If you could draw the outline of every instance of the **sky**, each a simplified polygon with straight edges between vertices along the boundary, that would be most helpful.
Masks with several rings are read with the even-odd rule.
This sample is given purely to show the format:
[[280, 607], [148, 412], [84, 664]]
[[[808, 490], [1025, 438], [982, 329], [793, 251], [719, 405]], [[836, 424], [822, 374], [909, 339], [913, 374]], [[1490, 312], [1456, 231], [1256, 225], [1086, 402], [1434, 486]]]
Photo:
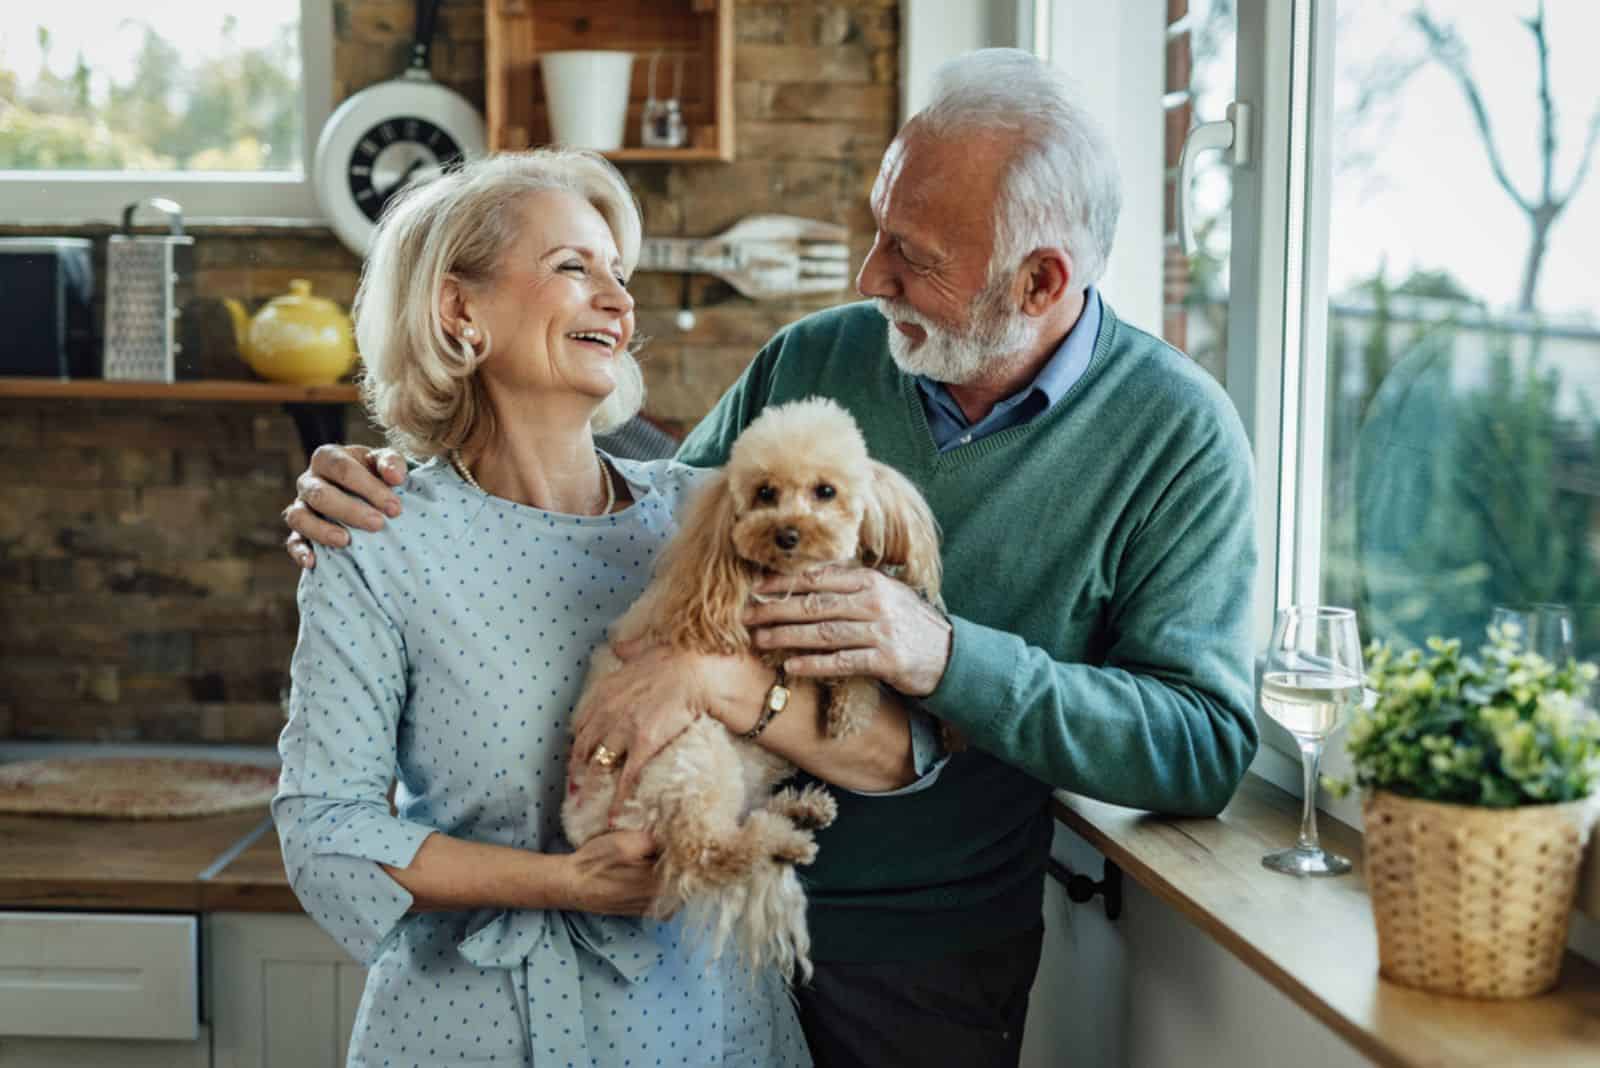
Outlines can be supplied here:
[[[1470, 291], [1498, 309], [1515, 306], [1530, 232], [1524, 214], [1496, 182], [1459, 84], [1437, 63], [1427, 63], [1360, 128], [1336, 121], [1335, 152], [1356, 149], [1372, 153], [1367, 166], [1335, 166], [1330, 214], [1330, 287], [1336, 293], [1371, 275], [1386, 257], [1390, 281], [1401, 280], [1414, 269], [1446, 269]], [[1534, 0], [1431, 0], [1429, 8], [1438, 20], [1455, 23], [1464, 39], [1508, 171], [1525, 195], [1538, 192], [1539, 132], [1534, 38], [1517, 19], [1536, 10]], [[1558, 115], [1555, 189], [1565, 191], [1576, 168], [1587, 126], [1600, 103], [1600, 65], [1594, 58], [1600, 39], [1600, 4], [1593, 0], [1547, 0], [1546, 17], [1551, 59], [1551, 88]], [[1540, 310], [1554, 316], [1600, 318], [1600, 154], [1598, 150], [1587, 179], [1555, 226], [1538, 293]], [[1345, 115], [1360, 71], [1384, 56], [1402, 57], [1422, 52], [1422, 35], [1408, 21], [1416, 0], [1347, 0], [1337, 8], [1335, 115]], [[1200, 120], [1218, 118], [1231, 94], [1231, 73], [1200, 98]]]

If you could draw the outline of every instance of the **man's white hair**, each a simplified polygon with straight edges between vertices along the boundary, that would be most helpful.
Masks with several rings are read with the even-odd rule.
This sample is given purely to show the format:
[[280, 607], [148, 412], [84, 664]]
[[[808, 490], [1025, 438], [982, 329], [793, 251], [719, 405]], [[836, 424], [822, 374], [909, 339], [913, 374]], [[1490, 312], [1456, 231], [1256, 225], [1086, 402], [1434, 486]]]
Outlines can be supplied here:
[[997, 47], [967, 53], [943, 63], [935, 72], [932, 102], [910, 120], [919, 131], [943, 139], [978, 130], [1008, 129], [1020, 136], [1019, 148], [1003, 176], [995, 220], [995, 245], [988, 268], [991, 283], [1015, 271], [1034, 249], [1063, 246], [1073, 258], [1075, 290], [1095, 284], [1105, 272], [1121, 204], [1120, 175], [1113, 148], [1101, 125], [1079, 101], [1077, 92], [1068, 76], [1026, 51]]

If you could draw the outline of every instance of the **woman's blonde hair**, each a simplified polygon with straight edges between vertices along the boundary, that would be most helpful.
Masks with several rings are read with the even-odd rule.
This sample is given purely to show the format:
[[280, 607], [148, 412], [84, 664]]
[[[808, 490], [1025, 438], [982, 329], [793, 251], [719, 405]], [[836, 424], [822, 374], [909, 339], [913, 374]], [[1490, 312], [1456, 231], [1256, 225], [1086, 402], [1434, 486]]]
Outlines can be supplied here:
[[[642, 226], [637, 202], [619, 172], [598, 154], [578, 150], [544, 149], [493, 156], [466, 164], [395, 198], [376, 229], [354, 304], [355, 334], [366, 369], [360, 386], [368, 411], [386, 432], [390, 444], [412, 458], [424, 460], [488, 437], [495, 431], [476, 371], [488, 354], [492, 338], [475, 354], [445, 332], [439, 298], [448, 275], [469, 286], [489, 281], [521, 227], [520, 204], [527, 194], [551, 190], [568, 192], [593, 205], [609, 226], [621, 257], [624, 276], [631, 276], [639, 255]], [[635, 415], [643, 403], [643, 378], [631, 350], [619, 355], [617, 384], [590, 421], [597, 433], [616, 428]]]

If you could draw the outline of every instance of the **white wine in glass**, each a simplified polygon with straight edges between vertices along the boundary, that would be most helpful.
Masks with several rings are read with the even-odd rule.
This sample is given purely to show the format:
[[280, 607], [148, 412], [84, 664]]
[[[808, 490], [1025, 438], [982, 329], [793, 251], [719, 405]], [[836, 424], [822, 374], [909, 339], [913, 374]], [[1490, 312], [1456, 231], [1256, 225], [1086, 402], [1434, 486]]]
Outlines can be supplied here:
[[1268, 672], [1263, 679], [1261, 700], [1264, 712], [1298, 739], [1325, 740], [1340, 727], [1346, 715], [1361, 702], [1363, 693], [1362, 681], [1359, 677], [1336, 671]]
[[1301, 828], [1296, 846], [1264, 855], [1264, 866], [1288, 874], [1318, 876], [1343, 874], [1351, 869], [1350, 860], [1322, 850], [1317, 834], [1315, 800], [1322, 747], [1364, 698], [1364, 670], [1355, 613], [1342, 607], [1290, 607], [1277, 614], [1262, 681], [1261, 702], [1263, 712], [1290, 732], [1300, 748], [1304, 785]]

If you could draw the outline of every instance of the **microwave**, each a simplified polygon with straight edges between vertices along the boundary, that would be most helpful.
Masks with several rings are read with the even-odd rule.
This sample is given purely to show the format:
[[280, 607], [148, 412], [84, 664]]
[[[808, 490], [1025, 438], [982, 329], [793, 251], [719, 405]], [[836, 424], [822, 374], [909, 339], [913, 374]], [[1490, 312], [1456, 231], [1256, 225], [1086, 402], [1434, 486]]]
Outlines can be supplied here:
[[67, 378], [98, 378], [99, 362], [93, 327], [94, 277], [90, 238], [13, 237], [0, 239], [0, 314], [5, 316], [6, 329], [0, 332], [0, 376]]

